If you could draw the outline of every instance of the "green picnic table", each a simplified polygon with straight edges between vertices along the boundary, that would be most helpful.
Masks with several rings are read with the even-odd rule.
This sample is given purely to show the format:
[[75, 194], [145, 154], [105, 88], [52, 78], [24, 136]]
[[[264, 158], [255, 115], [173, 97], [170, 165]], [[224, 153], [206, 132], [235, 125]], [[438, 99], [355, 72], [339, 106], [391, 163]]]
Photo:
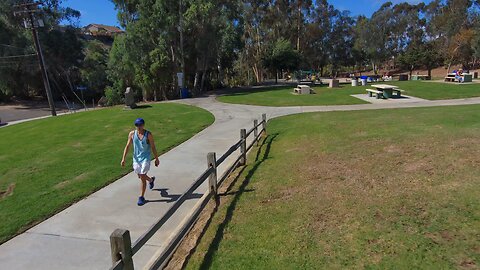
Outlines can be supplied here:
[[393, 97], [393, 92], [396, 92], [396, 96], [399, 97], [401, 96], [401, 90], [396, 86], [384, 84], [378, 84], [376, 85], [370, 85], [373, 87], [382, 92], [383, 97], [387, 99]]

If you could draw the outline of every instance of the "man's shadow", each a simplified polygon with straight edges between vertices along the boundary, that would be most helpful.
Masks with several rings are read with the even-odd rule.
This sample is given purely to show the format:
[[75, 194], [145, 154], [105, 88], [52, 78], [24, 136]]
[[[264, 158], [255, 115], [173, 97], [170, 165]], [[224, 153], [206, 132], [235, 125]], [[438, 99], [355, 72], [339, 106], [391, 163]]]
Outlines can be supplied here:
[[[153, 191], [157, 191], [159, 192], [161, 197], [166, 199], [151, 200], [147, 200], [147, 202], [162, 202], [171, 203], [176, 201], [183, 195], [181, 194], [169, 194], [168, 191], [170, 189], [166, 188], [159, 188], [157, 189], [153, 189]], [[199, 199], [205, 194], [194, 193], [187, 198], [188, 199]]]

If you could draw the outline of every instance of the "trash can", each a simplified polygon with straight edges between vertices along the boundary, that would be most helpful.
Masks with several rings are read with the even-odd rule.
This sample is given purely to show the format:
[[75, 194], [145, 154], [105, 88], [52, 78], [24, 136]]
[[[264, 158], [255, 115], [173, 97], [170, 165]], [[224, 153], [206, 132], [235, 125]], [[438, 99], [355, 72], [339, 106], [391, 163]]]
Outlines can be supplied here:
[[351, 83], [352, 86], [358, 86], [358, 80], [356, 78], [352, 78]]
[[181, 99], [184, 99], [189, 98], [189, 92], [187, 88], [182, 88], [181, 91]]
[[366, 86], [367, 84], [368, 76], [361, 76], [360, 78], [361, 84], [362, 86]]
[[473, 74], [473, 78], [476, 79], [478, 79], [478, 72], [474, 72]]

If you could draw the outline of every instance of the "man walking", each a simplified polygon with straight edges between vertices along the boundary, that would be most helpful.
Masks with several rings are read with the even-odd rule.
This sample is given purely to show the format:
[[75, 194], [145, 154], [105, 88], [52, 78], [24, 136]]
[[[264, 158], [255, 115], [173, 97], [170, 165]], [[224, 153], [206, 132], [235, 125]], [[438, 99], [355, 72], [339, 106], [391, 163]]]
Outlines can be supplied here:
[[134, 171], [138, 176], [141, 181], [141, 194], [136, 205], [143, 206], [146, 202], [145, 197], [146, 185], [149, 181], [149, 188], [153, 190], [155, 177], [149, 177], [147, 174], [150, 168], [152, 150], [155, 157], [155, 166], [158, 167], [159, 163], [158, 154], [155, 145], [153, 135], [149, 131], [145, 129], [145, 121], [141, 118], [135, 119], [136, 130], [130, 132], [128, 136], [128, 140], [124, 150], [122, 159], [121, 166], [125, 166], [125, 159], [130, 147], [133, 143], [134, 148], [133, 153], [133, 167]]

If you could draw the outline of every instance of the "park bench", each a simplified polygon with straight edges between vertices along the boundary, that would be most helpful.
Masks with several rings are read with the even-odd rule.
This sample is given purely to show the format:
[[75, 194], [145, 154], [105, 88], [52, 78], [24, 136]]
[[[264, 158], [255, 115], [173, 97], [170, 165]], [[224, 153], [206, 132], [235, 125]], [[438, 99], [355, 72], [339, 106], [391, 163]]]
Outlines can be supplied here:
[[383, 92], [378, 90], [370, 89], [366, 89], [367, 93], [368, 93], [369, 97], [373, 97], [373, 95], [374, 93], [377, 99], [383, 98]]
[[401, 97], [401, 93], [405, 91], [405, 90], [400, 89], [396, 88], [397, 89], [393, 89], [393, 92], [396, 92], [397, 97]]
[[311, 86], [305, 85], [298, 85], [297, 88], [294, 88], [294, 93], [297, 94], [311, 94], [312, 90], [310, 87]]
[[[457, 79], [456, 75], [452, 73], [453, 74], [448, 74], [445, 78], [445, 82], [461, 82], [459, 79]], [[468, 74], [464, 73], [466, 74], [461, 75], [462, 79], [462, 82], [467, 82], [472, 82], [473, 76], [473, 74]]]
[[314, 85], [315, 83], [315, 81], [313, 80], [300, 80], [299, 83], [306, 85]]
[[456, 80], [456, 78], [455, 77], [447, 76], [445, 78], [445, 82], [455, 82]]

